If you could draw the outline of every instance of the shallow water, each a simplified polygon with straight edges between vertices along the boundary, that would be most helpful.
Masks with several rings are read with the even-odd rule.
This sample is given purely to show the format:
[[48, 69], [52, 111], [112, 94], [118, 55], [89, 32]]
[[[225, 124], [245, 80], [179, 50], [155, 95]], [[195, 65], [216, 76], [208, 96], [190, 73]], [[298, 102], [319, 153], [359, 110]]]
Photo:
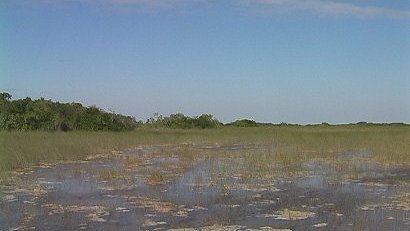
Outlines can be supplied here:
[[11, 186], [3, 186], [0, 196], [0, 230], [157, 230], [185, 228], [232, 230], [265, 229], [271, 228], [297, 230], [410, 230], [410, 213], [409, 190], [410, 170], [408, 166], [382, 166], [370, 161], [371, 153], [353, 152], [338, 154], [337, 161], [317, 159], [305, 162], [296, 172], [286, 170], [281, 165], [268, 165], [271, 169], [260, 175], [254, 176], [249, 172], [250, 163], [242, 153], [259, 153], [271, 150], [272, 146], [235, 144], [237, 145], [188, 145], [191, 151], [196, 153], [195, 157], [177, 155], [187, 146], [153, 146], [130, 149], [112, 156], [91, 159], [87, 161], [64, 163], [48, 166], [37, 167], [16, 176], [15, 184]]

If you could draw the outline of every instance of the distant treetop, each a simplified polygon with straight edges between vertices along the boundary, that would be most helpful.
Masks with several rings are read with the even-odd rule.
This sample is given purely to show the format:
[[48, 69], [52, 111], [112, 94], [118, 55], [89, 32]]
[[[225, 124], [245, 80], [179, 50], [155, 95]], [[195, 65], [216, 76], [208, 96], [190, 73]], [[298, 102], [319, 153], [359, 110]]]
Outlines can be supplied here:
[[178, 128], [182, 129], [199, 128], [205, 129], [206, 128], [214, 128], [221, 127], [223, 124], [216, 119], [213, 115], [207, 114], [203, 114], [199, 116], [194, 117], [190, 117], [183, 114], [182, 113], [172, 114], [168, 117], [165, 117], [156, 113], [154, 116], [147, 120], [145, 126], [149, 127], [158, 128], [162, 127], [167, 128]]
[[258, 126], [257, 122], [253, 121], [255, 120], [245, 119], [240, 119], [242, 120], [237, 120], [233, 122], [226, 124], [226, 126], [241, 127], [256, 127]]

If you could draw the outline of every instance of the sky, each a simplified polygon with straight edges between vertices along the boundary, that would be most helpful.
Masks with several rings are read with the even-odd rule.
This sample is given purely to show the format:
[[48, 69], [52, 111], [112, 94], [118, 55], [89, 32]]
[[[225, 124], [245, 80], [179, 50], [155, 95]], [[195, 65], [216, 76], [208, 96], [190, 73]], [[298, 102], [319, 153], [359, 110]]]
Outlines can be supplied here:
[[35, 98], [42, 97], [63, 102], [79, 102], [128, 115], [144, 120], [156, 113], [167, 115], [180, 112], [189, 115], [212, 114], [221, 121], [226, 122], [244, 118], [253, 119], [260, 122], [315, 123], [346, 123], [363, 121], [374, 122], [410, 122], [410, 0], [344, 0], [189, 0], [0, 0], [0, 91], [10, 92], [15, 99], [28, 97]]

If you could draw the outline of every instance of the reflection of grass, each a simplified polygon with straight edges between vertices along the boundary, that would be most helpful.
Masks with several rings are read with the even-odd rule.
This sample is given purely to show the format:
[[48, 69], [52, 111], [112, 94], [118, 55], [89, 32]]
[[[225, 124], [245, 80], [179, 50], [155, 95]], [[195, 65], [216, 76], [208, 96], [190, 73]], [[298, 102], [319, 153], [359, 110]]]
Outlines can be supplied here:
[[[131, 132], [69, 132], [65, 133], [53, 132], [0, 132], [0, 173], [5, 171], [29, 166], [41, 162], [53, 162], [61, 160], [73, 160], [82, 159], [91, 154], [101, 153], [105, 150], [119, 150], [143, 144], [173, 144], [186, 142], [191, 143], [272, 143], [277, 150], [283, 150], [283, 155], [278, 158], [283, 160], [283, 164], [294, 167], [291, 163], [314, 156], [328, 157], [331, 152], [367, 150], [373, 153], [372, 158], [381, 163], [389, 163], [410, 164], [410, 126], [331, 126], [327, 127], [319, 126], [304, 127], [300, 126], [284, 127], [235, 128], [228, 128], [201, 130], [170, 130], [164, 129], [138, 130]], [[193, 153], [187, 149], [179, 154], [184, 157], [189, 158], [193, 157]]]

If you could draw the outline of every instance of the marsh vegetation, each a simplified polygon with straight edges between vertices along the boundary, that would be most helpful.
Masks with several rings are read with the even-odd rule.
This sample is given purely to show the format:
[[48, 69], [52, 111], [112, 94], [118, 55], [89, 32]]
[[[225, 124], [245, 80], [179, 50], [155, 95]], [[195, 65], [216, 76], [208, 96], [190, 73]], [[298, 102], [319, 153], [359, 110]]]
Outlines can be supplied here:
[[2, 132], [0, 150], [2, 181], [0, 229], [78, 229], [127, 230], [180, 229], [225, 230], [268, 229], [301, 230], [407, 230], [410, 225], [409, 185], [410, 181], [410, 135], [408, 126], [319, 126], [281, 126], [241, 128], [235, 127], [226, 127], [215, 129], [139, 129], [129, 132], [85, 132], [53, 133], [35, 131], [31, 132]]

